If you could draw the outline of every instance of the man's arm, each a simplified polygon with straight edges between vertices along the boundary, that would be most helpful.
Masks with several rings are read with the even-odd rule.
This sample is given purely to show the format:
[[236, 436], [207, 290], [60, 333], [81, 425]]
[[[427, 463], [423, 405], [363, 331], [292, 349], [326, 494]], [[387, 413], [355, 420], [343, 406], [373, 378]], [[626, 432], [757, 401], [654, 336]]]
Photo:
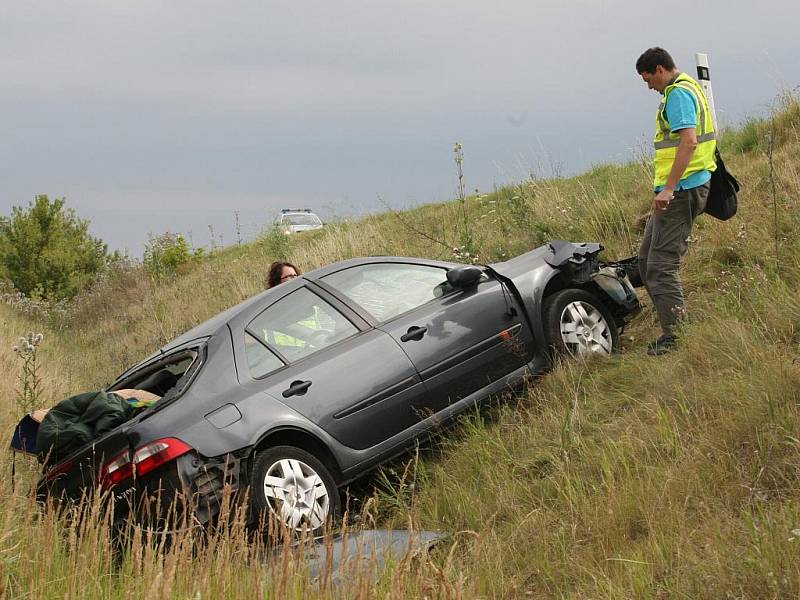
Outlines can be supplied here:
[[676, 154], [667, 182], [663, 190], [656, 195], [654, 201], [654, 209], [665, 209], [671, 199], [676, 188], [683, 174], [690, 162], [698, 144], [696, 134], [695, 128], [686, 128], [678, 131], [680, 137], [679, 146], [677, 147]]

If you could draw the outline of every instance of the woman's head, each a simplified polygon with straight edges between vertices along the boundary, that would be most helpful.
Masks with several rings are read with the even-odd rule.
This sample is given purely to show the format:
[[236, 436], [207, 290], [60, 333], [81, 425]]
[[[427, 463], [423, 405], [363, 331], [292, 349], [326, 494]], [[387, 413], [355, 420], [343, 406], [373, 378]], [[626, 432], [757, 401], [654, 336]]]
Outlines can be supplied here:
[[268, 271], [266, 285], [267, 288], [271, 288], [276, 286], [300, 275], [301, 273], [299, 269], [291, 263], [284, 261], [276, 261], [271, 264]]

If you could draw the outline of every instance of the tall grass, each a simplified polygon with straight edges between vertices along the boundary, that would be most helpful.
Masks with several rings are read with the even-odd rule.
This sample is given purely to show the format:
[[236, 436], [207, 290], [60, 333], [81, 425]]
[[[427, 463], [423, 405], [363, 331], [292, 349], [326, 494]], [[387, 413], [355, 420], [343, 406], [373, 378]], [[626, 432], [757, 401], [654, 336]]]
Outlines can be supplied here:
[[[17, 475], [12, 486], [10, 456], [0, 457], [0, 595], [35, 598], [176, 597], [180, 598], [325, 597], [783, 598], [800, 596], [800, 418], [797, 391], [800, 387], [800, 215], [797, 204], [800, 193], [800, 104], [788, 96], [768, 118], [752, 121], [725, 136], [726, 162], [743, 184], [739, 216], [725, 224], [703, 216], [697, 224], [683, 273], [690, 311], [679, 351], [654, 360], [642, 350], [658, 328], [649, 309], [623, 335], [623, 353], [608, 360], [563, 363], [522, 393], [464, 418], [458, 428], [440, 433], [433, 446], [388, 467], [374, 481], [380, 490], [362, 501], [361, 525], [448, 531], [450, 538], [430, 555], [413, 553], [384, 565], [375, 557], [352, 560], [339, 575], [329, 569], [311, 579], [304, 547], [270, 547], [249, 535], [232, 514], [230, 526], [206, 532], [188, 528], [164, 545], [158, 535], [129, 527], [127, 545], [119, 555], [100, 497], [64, 513], [42, 510], [30, 496], [36, 472], [17, 459]], [[26, 315], [0, 305], [0, 365], [5, 371], [0, 440], [7, 440], [19, 415], [14, 404], [20, 362], [10, 346], [31, 329], [45, 334], [37, 356], [40, 402], [48, 405], [72, 393], [100, 387], [167, 339], [262, 289], [267, 264], [284, 257], [308, 270], [347, 257], [375, 254], [417, 255], [452, 260], [461, 243], [457, 224], [469, 223], [471, 251], [482, 262], [500, 261], [554, 238], [602, 241], [610, 258], [635, 252], [649, 195], [648, 167], [637, 161], [628, 165], [604, 165], [573, 179], [533, 179], [464, 201], [426, 205], [399, 215], [386, 213], [288, 238], [268, 234], [256, 242], [222, 249], [170, 279], [156, 283], [137, 270], [123, 272], [84, 295], [55, 320]], [[773, 198], [764, 138], [773, 135]]]

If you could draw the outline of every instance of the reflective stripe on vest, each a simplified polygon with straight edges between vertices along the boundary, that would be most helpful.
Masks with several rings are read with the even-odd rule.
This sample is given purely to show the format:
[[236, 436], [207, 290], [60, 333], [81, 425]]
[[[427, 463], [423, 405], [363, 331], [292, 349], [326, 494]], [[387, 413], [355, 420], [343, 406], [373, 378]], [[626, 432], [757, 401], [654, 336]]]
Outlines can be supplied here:
[[676, 150], [680, 143], [680, 134], [670, 132], [670, 127], [664, 116], [664, 111], [670, 91], [676, 87], [680, 87], [692, 94], [695, 99], [697, 107], [697, 118], [696, 135], [698, 144], [686, 169], [680, 178], [683, 179], [697, 172], [705, 170], [712, 171], [716, 168], [714, 153], [716, 146], [716, 134], [713, 127], [713, 122], [709, 114], [709, 107], [702, 89], [692, 78], [682, 72], [664, 91], [664, 98], [658, 108], [656, 123], [656, 133], [654, 139], [654, 146], [656, 151], [654, 160], [655, 164], [654, 187], [659, 187], [665, 185], [669, 176], [676, 154]]

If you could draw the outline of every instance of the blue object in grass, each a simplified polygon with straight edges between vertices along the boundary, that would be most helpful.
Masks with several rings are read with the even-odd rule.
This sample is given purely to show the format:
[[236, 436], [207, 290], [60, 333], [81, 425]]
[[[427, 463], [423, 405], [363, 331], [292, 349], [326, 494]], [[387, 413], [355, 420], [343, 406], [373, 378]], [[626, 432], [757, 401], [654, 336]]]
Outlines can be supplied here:
[[15, 427], [11, 442], [11, 448], [16, 451], [33, 455], [37, 455], [37, 436], [40, 423], [34, 419], [30, 414], [26, 414]]

